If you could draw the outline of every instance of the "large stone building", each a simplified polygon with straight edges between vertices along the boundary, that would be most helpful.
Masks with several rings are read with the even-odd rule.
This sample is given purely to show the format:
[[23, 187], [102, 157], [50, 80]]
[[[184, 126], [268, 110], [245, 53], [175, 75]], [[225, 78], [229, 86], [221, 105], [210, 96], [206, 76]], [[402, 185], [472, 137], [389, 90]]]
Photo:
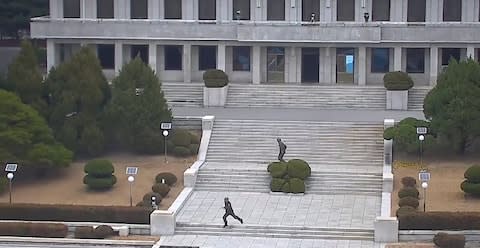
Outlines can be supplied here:
[[406, 71], [414, 78], [416, 85], [433, 85], [438, 74], [451, 58], [462, 59], [468, 56], [478, 60], [480, 47], [480, 0], [50, 0], [50, 16], [34, 18], [31, 24], [31, 37], [47, 39], [48, 68], [64, 61], [82, 45], [94, 46], [107, 76], [111, 79], [123, 64], [138, 55], [155, 70], [163, 82], [200, 82], [204, 70], [214, 68], [225, 70], [233, 81], [257, 84], [275, 82], [298, 84], [302, 83], [372, 85], [381, 84], [385, 72], [397, 70]]

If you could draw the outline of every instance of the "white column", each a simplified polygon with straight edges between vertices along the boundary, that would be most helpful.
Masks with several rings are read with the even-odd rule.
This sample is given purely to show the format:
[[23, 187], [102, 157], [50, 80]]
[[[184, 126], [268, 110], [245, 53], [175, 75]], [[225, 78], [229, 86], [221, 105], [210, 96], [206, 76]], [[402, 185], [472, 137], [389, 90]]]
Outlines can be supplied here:
[[184, 44], [183, 47], [183, 66], [184, 82], [188, 82], [187, 83], [191, 82], [191, 78], [192, 62], [191, 54], [192, 50], [191, 48], [191, 44]]
[[156, 73], [157, 69], [157, 44], [154, 43], [150, 43], [149, 46], [149, 64], [153, 71], [154, 70]]
[[56, 55], [55, 44], [53, 40], [49, 39], [48, 38], [46, 43], [47, 49], [47, 72], [53, 67], [55, 67], [56, 63], [55, 58], [56, 60]]
[[219, 43], [217, 47], [217, 69], [221, 70], [225, 72], [226, 70], [226, 45], [223, 43]]
[[[165, 19], [165, 7], [164, 3], [166, 3], [162, 0], [160, 1], [159, 1], [157, 10], [158, 12], [158, 19]], [[183, 6], [182, 7], [183, 9]], [[183, 18], [183, 15], [182, 16]]]
[[97, 17], [96, 13], [97, 8], [97, 4], [96, 1], [88, 0], [81, 0], [81, 7], [83, 10], [84, 16], [81, 18], [94, 19]]
[[130, 17], [130, 0], [115, 0], [114, 7], [114, 12], [115, 10], [114, 16], [115, 14], [115, 19], [129, 19]]
[[121, 69], [123, 65], [123, 55], [124, 57], [123, 50], [123, 44], [120, 42], [116, 41], [114, 47], [115, 45], [115, 53], [114, 57], [115, 61], [115, 75], [119, 75], [118, 74]]
[[59, 18], [63, 18], [63, 0], [49, 0], [49, 8], [50, 18], [55, 18], [53, 19]]
[[285, 79], [287, 83], [297, 83], [297, 55], [295, 47], [286, 47], [287, 56], [286, 67], [286, 75]]
[[[194, 2], [193, 4], [191, 0], [181, 0], [182, 2], [182, 19], [189, 20], [194, 20]], [[196, 2], [198, 1], [193, 1]]]
[[260, 46], [253, 46], [252, 49], [252, 83], [255, 84], [260, 84], [261, 80], [261, 50]]
[[160, 19], [160, 2], [164, 2], [163, 1], [155, 0], [148, 0], [148, 19]]
[[366, 60], [366, 47], [362, 47], [364, 46], [358, 48], [358, 85], [362, 85], [362, 86], [366, 85], [366, 75], [367, 71]]
[[467, 49], [467, 53], [466, 55], [467, 59], [470, 58], [474, 60], [476, 60], [475, 47], [473, 46], [468, 46]]
[[396, 71], [402, 71], [402, 47], [397, 47], [399, 46], [395, 47], [394, 48], [394, 66], [393, 70]]
[[216, 8], [217, 12], [216, 15], [216, 19], [222, 21], [226, 21], [231, 19], [231, 16], [228, 16], [229, 11], [228, 10], [232, 8], [228, 4], [232, 1], [224, 0], [216, 0]]
[[430, 85], [435, 85], [437, 80], [438, 74], [438, 70], [439, 54], [438, 55], [439, 48], [437, 47], [433, 47], [433, 45], [430, 49]]

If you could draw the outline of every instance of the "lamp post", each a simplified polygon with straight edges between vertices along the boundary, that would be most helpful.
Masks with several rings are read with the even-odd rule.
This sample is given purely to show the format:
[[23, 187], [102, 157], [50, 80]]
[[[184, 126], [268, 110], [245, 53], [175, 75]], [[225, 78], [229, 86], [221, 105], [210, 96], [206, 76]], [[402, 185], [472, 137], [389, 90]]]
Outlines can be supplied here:
[[426, 212], [426, 190], [428, 186], [428, 183], [427, 182], [423, 182], [421, 185], [424, 191], [424, 195], [423, 196], [424, 200], [423, 209], [424, 207], [424, 212]]
[[420, 166], [423, 167], [423, 141], [425, 140], [425, 136], [422, 134], [421, 133], [418, 137], [418, 138], [420, 142]]
[[14, 174], [12, 172], [8, 172], [10, 173], [7, 173], [7, 177], [9, 181], [9, 204], [12, 204], [12, 181], [14, 177]]
[[132, 185], [135, 179], [133, 176], [129, 176], [128, 178], [129, 186], [130, 186], [129, 189], [129, 193], [130, 207], [132, 207]]
[[157, 197], [153, 196], [151, 198], [151, 204], [153, 209], [156, 210], [158, 209], [158, 205], [156, 203], [156, 198]]
[[165, 163], [168, 163], [167, 156], [167, 137], [169, 134], [168, 130], [164, 130], [162, 133], [164, 137], [164, 146], [165, 150], [164, 148], [165, 152], [164, 150], [165, 155], [164, 153], [165, 157]]

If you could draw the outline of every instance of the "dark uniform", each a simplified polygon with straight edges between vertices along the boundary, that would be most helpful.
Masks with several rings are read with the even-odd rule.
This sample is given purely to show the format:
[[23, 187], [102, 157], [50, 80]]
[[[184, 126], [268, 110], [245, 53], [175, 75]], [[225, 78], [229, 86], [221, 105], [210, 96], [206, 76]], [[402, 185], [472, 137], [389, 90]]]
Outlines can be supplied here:
[[237, 220], [242, 224], [243, 224], [243, 222], [242, 218], [241, 218], [236, 215], [235, 214], [231, 205], [228, 198], [226, 198], [224, 199], [225, 207], [224, 205], [225, 213], [223, 217], [224, 225], [224, 227], [228, 226], [227, 221], [227, 217], [230, 216], [231, 216]]
[[282, 142], [280, 138], [277, 138], [277, 140], [279, 147], [279, 151], [278, 160], [280, 161], [284, 161], [283, 158], [284, 155], [286, 151], [287, 147], [285, 144], [285, 143]]

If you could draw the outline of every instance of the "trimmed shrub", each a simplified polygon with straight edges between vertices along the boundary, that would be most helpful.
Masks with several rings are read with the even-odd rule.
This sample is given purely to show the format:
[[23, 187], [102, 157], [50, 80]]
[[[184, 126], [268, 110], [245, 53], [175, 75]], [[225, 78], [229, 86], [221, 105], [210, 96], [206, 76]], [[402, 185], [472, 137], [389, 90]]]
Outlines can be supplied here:
[[286, 183], [286, 180], [281, 178], [272, 178], [272, 180], [270, 184], [270, 188], [272, 192], [281, 192], [282, 190], [283, 185]]
[[466, 240], [464, 235], [456, 234], [450, 234], [439, 232], [441, 233], [438, 233], [434, 236], [433, 241], [435, 245], [441, 248], [464, 248], [465, 246]]
[[416, 212], [416, 208], [406, 205], [404, 206], [403, 206], [397, 209], [396, 214], [397, 217], [401, 215], [410, 214], [412, 214]]
[[404, 187], [416, 187], [416, 179], [412, 177], [408, 176], [407, 177], [403, 177], [401, 180], [402, 183]]
[[157, 183], [152, 186], [152, 191], [159, 194], [163, 197], [164, 197], [169, 193], [170, 189], [170, 187], [166, 184], [161, 183]]
[[384, 130], [384, 134], [383, 135], [385, 140], [390, 140], [394, 138], [395, 137], [396, 129], [395, 127], [390, 127]]
[[305, 184], [303, 180], [296, 178], [292, 178], [289, 180], [290, 188], [290, 193], [304, 193], [305, 191]]
[[464, 176], [470, 183], [480, 183], [480, 165], [473, 165], [465, 171]]
[[179, 146], [188, 147], [191, 143], [191, 135], [187, 130], [181, 129], [175, 129], [174, 131], [171, 139], [173, 143], [175, 146]]
[[146, 194], [142, 198], [145, 203], [148, 203], [149, 206], [151, 206], [152, 198], [152, 196], [155, 196], [155, 201], [158, 206], [161, 202], [163, 198], [161, 194], [154, 192], [150, 192]]
[[107, 177], [114, 173], [114, 167], [112, 163], [108, 160], [100, 159], [90, 160], [84, 167], [84, 172], [94, 177]]
[[203, 76], [204, 84], [205, 82], [205, 87], [210, 88], [220, 88], [226, 86], [229, 82], [228, 76], [224, 71], [216, 69], [212, 69], [204, 72]]
[[139, 154], [146, 154], [150, 155], [157, 154], [161, 154], [164, 150], [164, 137], [158, 131], [154, 131], [149, 129], [145, 129], [138, 132], [138, 134], [134, 135], [132, 141], [131, 149], [135, 152]]
[[95, 237], [99, 239], [103, 239], [112, 236], [114, 236], [115, 233], [112, 227], [107, 225], [100, 225], [95, 228], [94, 233]]
[[461, 183], [461, 188], [465, 193], [470, 194], [474, 196], [480, 196], [480, 183], [470, 183], [469, 181], [465, 180], [465, 181]]
[[407, 90], [413, 87], [414, 83], [412, 79], [406, 72], [399, 71], [396, 71], [392, 72], [388, 72], [384, 75], [383, 79], [385, 88], [388, 90]]
[[291, 192], [290, 191], [290, 185], [289, 181], [285, 181], [287, 182], [282, 186], [282, 192], [287, 193]]
[[190, 144], [188, 148], [189, 148], [191, 155], [195, 155], [198, 154], [199, 146], [199, 144]]
[[191, 155], [191, 152], [189, 148], [182, 146], [177, 146], [173, 149], [173, 153], [175, 156], [182, 157], [186, 157]]
[[63, 238], [67, 236], [68, 232], [68, 228], [66, 225], [62, 224], [38, 223], [20, 223], [22, 222], [10, 223], [6, 222], [4, 223], [0, 223], [0, 236], [7, 236], [30, 237], [57, 238]]
[[402, 197], [404, 198], [400, 198], [398, 205], [401, 207], [405, 206], [409, 206], [414, 208], [417, 209], [419, 205], [419, 200], [417, 198], [411, 197]]
[[190, 143], [193, 144], [200, 144], [201, 140], [201, 137], [200, 137], [195, 134], [191, 132], [189, 132], [190, 136]]
[[405, 187], [401, 189], [400, 189], [398, 193], [398, 197], [400, 198], [409, 197], [417, 198], [417, 200], [419, 196], [419, 192], [416, 188], [412, 187]]
[[137, 207], [111, 206], [62, 205], [23, 204], [0, 204], [0, 219], [5, 220], [43, 221], [54, 221], [77, 222], [92, 222], [115, 223], [144, 224], [149, 224], [151, 210]]
[[83, 183], [87, 185], [89, 189], [96, 190], [106, 190], [112, 188], [113, 185], [116, 184], [117, 180], [115, 176], [111, 174], [111, 177], [100, 177], [100, 178], [89, 176], [91, 175], [86, 175], [83, 180]]
[[287, 174], [288, 174], [290, 178], [298, 178], [304, 180], [309, 176], [311, 175], [311, 169], [309, 165], [306, 161], [298, 159], [292, 159], [287, 162]]
[[480, 214], [476, 212], [420, 212], [416, 212], [411, 214], [403, 215], [399, 215], [399, 226], [401, 230], [480, 230]]
[[162, 183], [162, 179], [164, 179], [164, 183], [165, 183], [170, 186], [172, 186], [177, 182], [177, 178], [174, 174], [167, 172], [163, 172], [158, 174], [157, 175], [155, 179], [156, 183]]
[[94, 232], [94, 228], [91, 226], [78, 226], [80, 227], [76, 227], [75, 230], [74, 234], [75, 238], [82, 239], [95, 239], [96, 237], [95, 233]]
[[267, 169], [270, 174], [273, 178], [283, 178], [287, 173], [287, 163], [283, 162], [273, 162], [271, 163], [270, 163]]
[[1, 178], [0, 176], [0, 195], [5, 192], [7, 191], [8, 185], [8, 180], [5, 176], [1, 176], [0, 174]]

